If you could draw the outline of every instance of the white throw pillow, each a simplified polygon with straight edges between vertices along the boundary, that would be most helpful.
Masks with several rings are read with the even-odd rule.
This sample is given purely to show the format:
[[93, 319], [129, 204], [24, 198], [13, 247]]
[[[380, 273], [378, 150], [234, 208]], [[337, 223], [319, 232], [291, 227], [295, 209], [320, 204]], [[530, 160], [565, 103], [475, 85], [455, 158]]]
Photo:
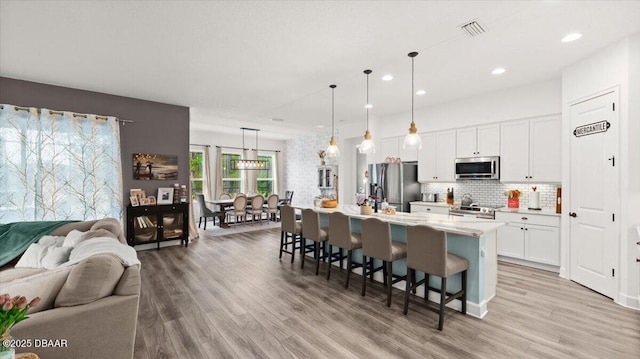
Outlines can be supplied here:
[[32, 243], [28, 248], [14, 267], [19, 268], [41, 268], [41, 260], [44, 254], [49, 247], [44, 246], [38, 243]]
[[45, 235], [36, 243], [38, 243], [44, 246], [53, 246], [60, 247], [64, 244], [65, 236], [53, 236]]
[[67, 234], [63, 243], [63, 247], [74, 247], [80, 242], [83, 240], [83, 236], [85, 232], [82, 232], [74, 229]]
[[41, 261], [41, 266], [49, 270], [54, 269], [58, 267], [62, 264], [68, 261], [71, 252], [73, 248], [71, 247], [50, 247], [46, 254]]

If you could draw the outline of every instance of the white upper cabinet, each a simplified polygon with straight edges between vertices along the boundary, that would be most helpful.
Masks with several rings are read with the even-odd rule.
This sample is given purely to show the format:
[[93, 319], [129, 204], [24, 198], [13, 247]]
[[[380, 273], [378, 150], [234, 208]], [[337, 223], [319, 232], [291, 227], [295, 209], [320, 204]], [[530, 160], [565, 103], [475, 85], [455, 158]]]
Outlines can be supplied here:
[[420, 134], [423, 144], [422, 149], [418, 151], [418, 182], [431, 182], [435, 181], [436, 173], [436, 137], [435, 133], [424, 133]]
[[414, 149], [415, 150], [406, 150], [403, 148], [404, 140], [404, 136], [400, 137], [383, 138], [381, 141], [380, 156], [380, 162], [384, 162], [387, 157], [400, 158], [403, 162], [414, 161], [418, 161], [418, 151]]
[[455, 169], [454, 164], [456, 156], [456, 130], [443, 131], [432, 133], [421, 134], [423, 145], [423, 149], [418, 151], [418, 182], [451, 182], [455, 181]]
[[561, 145], [560, 141], [561, 131], [559, 118], [545, 118], [507, 122], [501, 125], [501, 139], [500, 143], [501, 149], [501, 182], [561, 182]]
[[456, 131], [457, 143], [457, 148], [456, 152], [458, 158], [460, 158], [494, 156], [500, 155], [500, 124], [494, 124], [483, 126], [459, 129]]
[[530, 121], [530, 161], [529, 165], [530, 171], [530, 180], [533, 182], [561, 182], [561, 122], [559, 118], [542, 118], [540, 119], [534, 119]]

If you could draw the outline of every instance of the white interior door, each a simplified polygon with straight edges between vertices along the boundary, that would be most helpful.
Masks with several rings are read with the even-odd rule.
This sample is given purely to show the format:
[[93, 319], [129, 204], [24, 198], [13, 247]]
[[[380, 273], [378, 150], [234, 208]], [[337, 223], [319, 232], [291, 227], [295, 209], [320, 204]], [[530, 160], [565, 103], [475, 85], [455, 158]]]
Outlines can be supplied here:
[[[618, 152], [619, 122], [617, 115], [613, 109], [616, 94], [612, 92], [571, 106], [570, 117], [571, 128], [576, 129], [581, 136], [571, 135], [570, 147], [571, 165], [570, 184], [570, 215], [571, 279], [609, 297], [613, 297], [615, 292], [615, 271], [617, 267], [616, 255], [618, 248], [618, 231], [613, 216], [619, 201], [618, 168], [614, 162]], [[606, 132], [597, 132], [598, 126], [580, 127], [599, 123], [606, 120], [610, 125]]]

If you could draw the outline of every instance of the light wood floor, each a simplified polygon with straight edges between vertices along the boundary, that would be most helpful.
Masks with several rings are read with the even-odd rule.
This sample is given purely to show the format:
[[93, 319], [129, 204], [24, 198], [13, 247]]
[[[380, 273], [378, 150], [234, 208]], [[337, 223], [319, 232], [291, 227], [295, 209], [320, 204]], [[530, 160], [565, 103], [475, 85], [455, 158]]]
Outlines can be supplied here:
[[437, 314], [425, 309], [420, 298], [412, 300], [408, 317], [402, 314], [403, 291], [395, 290], [391, 309], [385, 306], [385, 293], [379, 284], [368, 285], [366, 298], [360, 296], [361, 277], [353, 274], [350, 289], [343, 289], [344, 271], [332, 270], [332, 278], [328, 283], [324, 276], [314, 276], [312, 259], [301, 271], [298, 257], [292, 267], [288, 254], [278, 261], [279, 229], [215, 237], [204, 235], [186, 248], [177, 246], [139, 252], [142, 263], [142, 290], [135, 353], [136, 358], [504, 358], [640, 358], [640, 313], [615, 304], [610, 300], [572, 282], [559, 278], [558, 274], [500, 263], [497, 296], [489, 303], [489, 314], [481, 320], [448, 310], [443, 333], [437, 330]]

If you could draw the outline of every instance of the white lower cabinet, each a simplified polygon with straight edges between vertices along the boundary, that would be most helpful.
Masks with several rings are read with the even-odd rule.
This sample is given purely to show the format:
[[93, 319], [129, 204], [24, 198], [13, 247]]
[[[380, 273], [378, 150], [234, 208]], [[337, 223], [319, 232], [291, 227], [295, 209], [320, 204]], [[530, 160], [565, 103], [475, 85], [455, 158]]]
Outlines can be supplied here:
[[498, 243], [497, 247], [498, 255], [505, 257], [520, 259], [531, 262], [554, 266], [560, 266], [560, 242], [559, 217], [555, 216], [545, 216], [532, 214], [512, 213], [496, 212], [496, 220], [506, 222], [506, 225], [498, 229]]
[[423, 202], [419, 203], [413, 202], [410, 205], [410, 213], [429, 213], [449, 215], [449, 207], [440, 205], [432, 204]]

